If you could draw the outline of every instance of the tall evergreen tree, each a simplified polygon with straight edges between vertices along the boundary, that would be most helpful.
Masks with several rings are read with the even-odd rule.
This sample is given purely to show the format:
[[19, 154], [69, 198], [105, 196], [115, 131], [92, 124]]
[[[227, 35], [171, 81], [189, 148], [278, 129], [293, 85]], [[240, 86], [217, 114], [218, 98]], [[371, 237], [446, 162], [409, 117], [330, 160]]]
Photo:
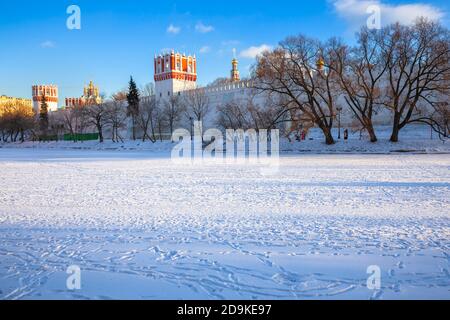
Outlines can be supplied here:
[[48, 130], [49, 123], [48, 112], [48, 106], [46, 102], [46, 98], [45, 95], [43, 95], [39, 113], [39, 125], [41, 132], [41, 134], [46, 135]]
[[128, 92], [127, 97], [128, 106], [127, 111], [127, 115], [132, 117], [132, 128], [133, 140], [136, 140], [136, 121], [139, 111], [140, 96], [139, 91], [135, 82], [131, 75], [130, 79]]

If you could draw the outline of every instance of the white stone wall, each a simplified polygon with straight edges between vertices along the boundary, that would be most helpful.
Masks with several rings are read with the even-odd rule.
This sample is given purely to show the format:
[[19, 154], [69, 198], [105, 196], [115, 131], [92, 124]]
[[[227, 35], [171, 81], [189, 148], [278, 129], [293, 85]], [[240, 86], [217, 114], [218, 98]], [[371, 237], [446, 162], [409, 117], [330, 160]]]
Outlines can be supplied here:
[[[58, 103], [56, 102], [47, 102], [48, 110], [48, 112], [53, 112], [58, 111]], [[39, 113], [41, 105], [41, 102], [37, 101], [33, 101], [33, 109], [38, 113]]]
[[158, 99], [166, 99], [171, 96], [180, 92], [185, 91], [192, 90], [196, 88], [196, 82], [192, 81], [188, 81], [173, 79], [167, 79], [169, 80], [156, 81], [155, 86], [155, 94]]

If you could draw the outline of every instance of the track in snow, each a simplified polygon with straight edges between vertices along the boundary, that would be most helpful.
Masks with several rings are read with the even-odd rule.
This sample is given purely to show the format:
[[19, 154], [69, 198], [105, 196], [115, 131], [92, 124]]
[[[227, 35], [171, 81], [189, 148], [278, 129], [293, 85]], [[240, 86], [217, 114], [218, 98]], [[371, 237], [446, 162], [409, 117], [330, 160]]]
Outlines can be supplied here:
[[[0, 191], [0, 298], [9, 299], [106, 299], [110, 298], [179, 299], [306, 299], [310, 298], [335, 299], [381, 299], [450, 298], [450, 221], [449, 217], [450, 181], [448, 155], [371, 155], [331, 156], [327, 155], [283, 157], [278, 175], [263, 177], [257, 169], [248, 166], [190, 167], [175, 166], [164, 156], [150, 157], [144, 153], [70, 151], [0, 150], [2, 187]], [[66, 289], [66, 267], [79, 264], [82, 271], [82, 290], [73, 292]], [[368, 290], [366, 268], [376, 264], [382, 269], [382, 289], [377, 291]]]

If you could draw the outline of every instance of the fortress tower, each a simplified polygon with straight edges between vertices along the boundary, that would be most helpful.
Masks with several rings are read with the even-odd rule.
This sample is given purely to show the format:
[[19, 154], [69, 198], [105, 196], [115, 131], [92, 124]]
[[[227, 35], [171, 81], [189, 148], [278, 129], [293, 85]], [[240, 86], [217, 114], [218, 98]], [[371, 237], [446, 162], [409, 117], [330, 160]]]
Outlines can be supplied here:
[[197, 73], [196, 56], [188, 56], [173, 52], [161, 55], [155, 57], [154, 62], [155, 74], [154, 78], [155, 82], [155, 92], [157, 99], [168, 98], [180, 92], [188, 90], [196, 89]]
[[48, 111], [58, 111], [58, 87], [54, 85], [32, 85], [32, 92], [33, 108], [38, 114], [43, 100], [47, 103]]

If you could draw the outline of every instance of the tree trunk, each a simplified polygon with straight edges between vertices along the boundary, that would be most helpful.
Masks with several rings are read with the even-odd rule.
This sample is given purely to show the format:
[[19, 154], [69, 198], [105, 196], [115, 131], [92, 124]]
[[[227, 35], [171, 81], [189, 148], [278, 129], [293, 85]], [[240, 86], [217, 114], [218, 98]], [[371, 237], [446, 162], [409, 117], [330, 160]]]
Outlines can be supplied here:
[[373, 125], [372, 121], [370, 118], [366, 118], [365, 121], [365, 126], [368, 132], [370, 139], [371, 142], [374, 143], [378, 141]]
[[332, 135], [331, 129], [326, 126], [319, 126], [323, 132], [323, 133], [325, 137], [325, 141], [327, 145], [331, 145], [335, 144], [335, 141]]
[[152, 133], [151, 131], [152, 136], [151, 139], [152, 143], [155, 143], [157, 139], [156, 140], [155, 131], [155, 123], [154, 125], [153, 121], [151, 121], [151, 129]]
[[102, 143], [104, 142], [103, 134], [102, 130], [102, 126], [98, 120], [96, 123], [96, 125], [99, 135], [99, 142]]
[[121, 137], [119, 133], [118, 129], [117, 127], [116, 136], [117, 134], [117, 139], [121, 141], [119, 142], [122, 142], [123, 144], [124, 141], [122, 137]]
[[145, 142], [148, 135], [147, 130], [148, 132], [148, 124], [146, 125], [142, 125], [142, 129], [143, 133], [142, 141]]
[[332, 137], [331, 132], [328, 132], [326, 135], [326, 143], [327, 145], [331, 145], [335, 144], [334, 138]]
[[400, 122], [400, 114], [396, 113], [395, 113], [394, 117], [394, 121], [392, 133], [390, 140], [392, 142], [397, 143], [399, 140]]
[[116, 125], [112, 124], [112, 142], [115, 143], [116, 142], [115, 135], [115, 126]]

